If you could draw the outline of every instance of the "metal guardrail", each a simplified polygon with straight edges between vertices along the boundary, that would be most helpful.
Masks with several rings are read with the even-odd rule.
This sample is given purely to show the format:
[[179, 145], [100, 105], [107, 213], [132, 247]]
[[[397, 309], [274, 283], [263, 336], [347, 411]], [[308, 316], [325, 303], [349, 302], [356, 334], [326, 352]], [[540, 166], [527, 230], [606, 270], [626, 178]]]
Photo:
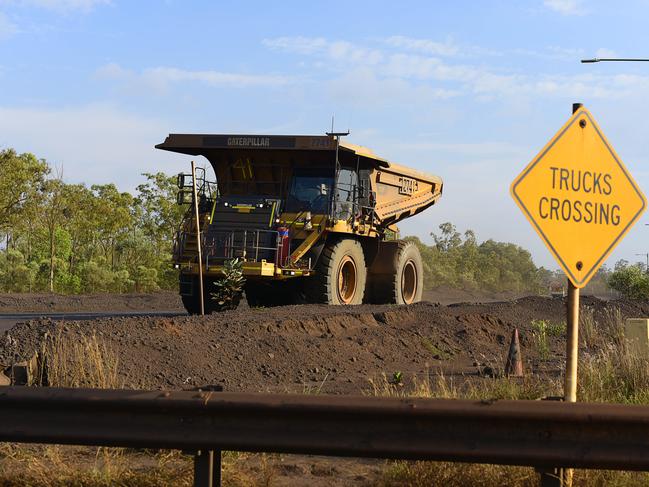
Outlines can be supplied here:
[[533, 401], [505, 401], [485, 402], [410, 398], [406, 399], [340, 396], [267, 395], [217, 392], [153, 392], [109, 390], [3, 387], [0, 393], [0, 441], [172, 449], [200, 452], [195, 458], [196, 485], [214, 485], [221, 469], [212, 463], [212, 452], [223, 450], [309, 454], [396, 459], [449, 461], [533, 466], [542, 469], [566, 467], [649, 471], [649, 406], [641, 406]]

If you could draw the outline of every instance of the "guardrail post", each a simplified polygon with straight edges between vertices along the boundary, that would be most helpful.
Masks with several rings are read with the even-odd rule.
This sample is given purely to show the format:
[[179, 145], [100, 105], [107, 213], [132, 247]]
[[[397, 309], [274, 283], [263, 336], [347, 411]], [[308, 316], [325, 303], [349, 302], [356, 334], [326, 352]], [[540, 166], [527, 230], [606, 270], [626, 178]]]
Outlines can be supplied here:
[[221, 450], [200, 450], [194, 453], [194, 487], [221, 487]]
[[[572, 478], [571, 469], [567, 469], [562, 467], [537, 467], [536, 469], [540, 476], [540, 481], [539, 483], [540, 487], [570, 487]], [[541, 399], [547, 401], [564, 401], [564, 397], [556, 396], [549, 396]]]
[[566, 487], [567, 473], [568, 469], [560, 468], [549, 468], [536, 468], [540, 475], [540, 487]]

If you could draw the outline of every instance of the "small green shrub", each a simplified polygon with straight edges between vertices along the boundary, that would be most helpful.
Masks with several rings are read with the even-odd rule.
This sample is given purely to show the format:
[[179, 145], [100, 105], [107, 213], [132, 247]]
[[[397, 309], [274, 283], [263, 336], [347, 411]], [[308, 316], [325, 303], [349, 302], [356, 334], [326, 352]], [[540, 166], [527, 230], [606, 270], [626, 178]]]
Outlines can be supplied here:
[[224, 261], [223, 278], [214, 282], [215, 292], [211, 293], [211, 298], [217, 305], [220, 310], [228, 310], [235, 309], [238, 305], [242, 295], [245, 282], [245, 278], [243, 275], [243, 261], [237, 258]]

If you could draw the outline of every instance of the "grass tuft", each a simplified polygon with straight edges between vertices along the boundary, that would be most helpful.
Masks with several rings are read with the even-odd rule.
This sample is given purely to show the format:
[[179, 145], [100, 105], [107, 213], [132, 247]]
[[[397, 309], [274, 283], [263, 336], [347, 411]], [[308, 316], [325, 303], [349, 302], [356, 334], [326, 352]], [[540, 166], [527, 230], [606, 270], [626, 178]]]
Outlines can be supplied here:
[[118, 375], [118, 354], [102, 339], [94, 333], [85, 336], [78, 328], [76, 333], [64, 333], [60, 331], [55, 335], [47, 337], [43, 343], [39, 355], [39, 370], [36, 376], [34, 385], [57, 387], [93, 388], [120, 388], [122, 384]]
[[[640, 354], [632, 347], [628, 347], [624, 335], [624, 321], [619, 309], [607, 310], [597, 317], [592, 309], [584, 309], [581, 318], [581, 338], [584, 349], [580, 351], [578, 400], [588, 402], [605, 402], [649, 404], [649, 358]], [[379, 396], [403, 397], [407, 396], [437, 398], [488, 400], [503, 399], [540, 399], [545, 397], [562, 395], [562, 378], [552, 378], [529, 375], [523, 378], [461, 376], [458, 380], [441, 374], [428, 376], [422, 380], [415, 377], [409, 382], [409, 387], [396, 387], [385, 377], [370, 382], [370, 393]], [[388, 462], [381, 485], [386, 487], [399, 486], [462, 486], [469, 485], [487, 487], [506, 486], [526, 486], [538, 483], [538, 474], [531, 468], [440, 462], [400, 462]], [[574, 486], [600, 485], [626, 487], [649, 484], [649, 473], [594, 470], [576, 470], [573, 482]], [[540, 320], [532, 323], [536, 346], [541, 354], [549, 355], [549, 337], [565, 336], [565, 324], [554, 324]]]

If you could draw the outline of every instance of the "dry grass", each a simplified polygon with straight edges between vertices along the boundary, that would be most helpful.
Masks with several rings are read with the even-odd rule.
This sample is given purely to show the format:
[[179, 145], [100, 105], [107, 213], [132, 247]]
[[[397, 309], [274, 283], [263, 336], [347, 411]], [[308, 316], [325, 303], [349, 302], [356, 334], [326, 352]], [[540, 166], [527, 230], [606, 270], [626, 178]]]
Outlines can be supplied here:
[[[23, 445], [0, 443], [0, 486], [56, 487], [71, 486], [95, 487], [124, 486], [151, 487], [192, 485], [193, 471], [192, 458], [177, 451], [152, 452], [112, 448], [72, 447], [53, 445]], [[118, 373], [118, 354], [100, 337], [95, 334], [85, 335], [82, 328], [71, 326], [65, 332], [61, 330], [54, 335], [46, 337], [36, 360], [37, 365], [31, 386], [107, 388], [118, 388], [122, 386]], [[239, 487], [271, 485], [275, 470], [265, 455], [254, 457], [259, 464], [254, 473], [249, 473], [241, 466], [252, 456], [244, 454], [225, 452], [223, 456], [223, 468], [224, 484]], [[174, 335], [178, 331], [170, 326], [167, 330]]]
[[593, 309], [588, 307], [583, 307], [580, 311], [580, 328], [579, 330], [581, 345], [590, 350], [595, 349], [604, 345], [613, 344], [616, 346], [624, 346], [624, 320], [620, 311], [618, 308], [607, 309], [603, 313], [603, 318], [598, 320], [596, 318]]
[[163, 452], [154, 454], [135, 452], [111, 448], [90, 448], [68, 447], [53, 445], [17, 445], [5, 444], [0, 447], [0, 485], [7, 486], [52, 487], [75, 486], [101, 487], [116, 486], [130, 486], [153, 487], [173, 485], [191, 485], [192, 464], [189, 458], [176, 453]]
[[[387, 469], [383, 481], [379, 484], [385, 487], [431, 487], [435, 486], [454, 487], [474, 486], [479, 487], [524, 487], [538, 485], [539, 475], [533, 468], [525, 467], [516, 467], [482, 464], [468, 464], [441, 462], [395, 462]], [[576, 470], [573, 479], [573, 487], [635, 487], [649, 484], [649, 474], [637, 472], [620, 472], [597, 470]]]
[[438, 486], [452, 487], [483, 486], [487, 487], [496, 486], [527, 487], [536, 483], [538, 476], [532, 468], [514, 467], [480, 464], [464, 464], [444, 462], [410, 462], [400, 461], [392, 464], [386, 471], [383, 483], [385, 487], [400, 486], [425, 487]]
[[[75, 486], [103, 487], [111, 485], [153, 487], [167, 485], [192, 485], [192, 458], [177, 452], [141, 452], [129, 450], [100, 448], [79, 448], [45, 445], [30, 446], [0, 445], [0, 485], [44, 487]], [[609, 311], [599, 321], [591, 310], [584, 309], [581, 320], [581, 358], [579, 368], [579, 400], [649, 404], [649, 359], [640, 356], [625, 345], [623, 320], [618, 310]], [[544, 397], [561, 395], [562, 379], [529, 375], [524, 378], [451, 376], [431, 373], [421, 377], [389, 376], [385, 374], [370, 382], [369, 395], [403, 397], [466, 398], [480, 400], [507, 399], [540, 399]], [[84, 336], [79, 329], [47, 338], [40, 359], [40, 383], [66, 387], [120, 387], [118, 376], [118, 355], [97, 335]], [[537, 484], [538, 475], [533, 468], [439, 462], [400, 462], [387, 462], [381, 480], [375, 483], [384, 487], [403, 486], [524, 486]], [[273, 456], [225, 452], [223, 462], [224, 485], [243, 487], [258, 485], [277, 485], [275, 460]], [[574, 480], [574, 486], [620, 486], [649, 485], [649, 475], [644, 473], [576, 470]], [[320, 387], [305, 388], [304, 393], [317, 394]]]
[[[628, 347], [624, 335], [624, 321], [618, 309], [605, 312], [602, 319], [597, 319], [591, 309], [584, 309], [581, 316], [581, 339], [584, 350], [580, 351], [578, 399], [587, 402], [607, 402], [649, 404], [649, 358], [640, 355], [632, 348]], [[539, 399], [544, 397], [562, 395], [562, 378], [553, 379], [530, 376], [520, 379], [502, 377], [494, 378], [463, 377], [455, 378], [437, 374], [420, 379], [415, 376], [408, 387], [392, 383], [385, 376], [370, 382], [371, 394], [379, 396], [409, 396], [439, 398], [461, 398], [482, 400], [501, 399]], [[467, 485], [487, 487], [535, 485], [538, 481], [538, 474], [530, 468], [439, 462], [392, 462], [386, 471], [382, 485], [387, 487], [398, 486], [463, 486]], [[574, 478], [574, 486], [616, 486], [625, 487], [649, 484], [649, 473], [588, 470], [576, 470]]]
[[[105, 448], [72, 447], [52, 445], [26, 445], [0, 444], [0, 486], [57, 487], [71, 486], [88, 487], [130, 486], [145, 487], [188, 486], [193, 485], [193, 458], [177, 451], [154, 451]], [[273, 455], [224, 452], [222, 468], [224, 486], [241, 487], [266, 486], [275, 485], [276, 470], [275, 466], [276, 460]]]
[[524, 399], [535, 400], [550, 396], [556, 396], [560, 394], [561, 386], [558, 380], [550, 380], [536, 376], [528, 376], [521, 378], [467, 376], [451, 377], [440, 372], [432, 375], [428, 374], [422, 379], [415, 376], [409, 386], [392, 383], [384, 373], [378, 380], [370, 379], [370, 390], [366, 391], [369, 395], [385, 397], [413, 397], [455, 399], [495, 400], [517, 400]]
[[55, 387], [118, 388], [122, 386], [118, 374], [118, 368], [119, 362], [117, 352], [93, 332], [91, 335], [85, 335], [77, 328], [74, 333], [59, 331], [56, 335], [47, 337], [42, 346], [39, 355], [39, 370], [36, 376], [34, 385], [45, 385]]
[[582, 342], [587, 348], [581, 352], [579, 367], [579, 384], [578, 396], [580, 401], [644, 404], [649, 404], [649, 358], [639, 353], [633, 347], [629, 347], [624, 334], [624, 321], [618, 309], [607, 310], [603, 319], [596, 320], [592, 312], [586, 309], [582, 313], [581, 323]]

